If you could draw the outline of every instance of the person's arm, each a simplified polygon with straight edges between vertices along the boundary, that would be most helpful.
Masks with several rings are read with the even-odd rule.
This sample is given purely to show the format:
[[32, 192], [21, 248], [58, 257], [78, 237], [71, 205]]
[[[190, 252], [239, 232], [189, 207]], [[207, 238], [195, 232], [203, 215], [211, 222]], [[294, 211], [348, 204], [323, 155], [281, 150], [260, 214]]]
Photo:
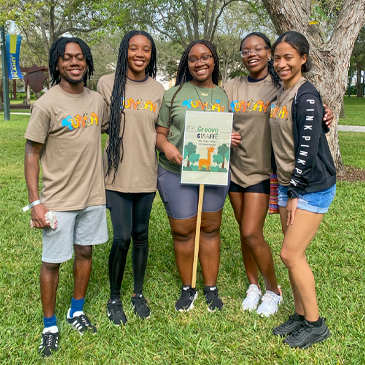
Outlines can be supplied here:
[[329, 132], [329, 129], [332, 125], [333, 120], [334, 116], [333, 111], [325, 104], [323, 104], [323, 105], [325, 109], [325, 114], [323, 118], [325, 134]]
[[171, 162], [176, 164], [181, 165], [183, 160], [183, 156], [182, 156], [177, 148], [167, 140], [167, 136], [169, 131], [169, 129], [162, 126], [156, 125], [156, 146], [157, 150], [164, 153], [167, 159]]
[[292, 122], [297, 124], [298, 128], [298, 146], [296, 146], [295, 165], [290, 182], [290, 186], [288, 190], [288, 195], [289, 199], [286, 208], [288, 215], [287, 225], [293, 224], [297, 207], [297, 201], [299, 194], [304, 192], [308, 184], [308, 177], [315, 165], [318, 149], [319, 142], [322, 131], [323, 106], [319, 98], [312, 94], [304, 94], [298, 101], [298, 106], [295, 120]]
[[[109, 128], [110, 110], [110, 106], [106, 97], [106, 94], [103, 87], [102, 82], [99, 81], [97, 85], [97, 92], [101, 95], [104, 100], [105, 105], [104, 103], [103, 117], [101, 123], [101, 133], [104, 133], [109, 134]], [[109, 101], [110, 103], [110, 99], [109, 97]]]
[[[40, 154], [44, 144], [34, 142], [27, 139], [26, 142], [25, 149], [24, 172], [28, 190], [29, 203], [39, 200], [39, 178], [40, 168], [39, 164], [40, 160]], [[45, 221], [45, 215], [49, 210], [42, 204], [38, 204], [31, 208], [31, 218], [33, 223], [33, 227], [38, 228], [43, 228], [51, 225]]]

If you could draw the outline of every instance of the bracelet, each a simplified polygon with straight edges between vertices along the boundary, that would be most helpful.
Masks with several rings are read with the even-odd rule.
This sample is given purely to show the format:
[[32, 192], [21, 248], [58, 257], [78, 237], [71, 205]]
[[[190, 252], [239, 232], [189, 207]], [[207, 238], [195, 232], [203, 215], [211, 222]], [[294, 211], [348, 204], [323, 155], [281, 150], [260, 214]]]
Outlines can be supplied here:
[[24, 207], [23, 206], [23, 211], [25, 212], [30, 209], [36, 205], [40, 204], [42, 202], [39, 200], [37, 200], [35, 201]]

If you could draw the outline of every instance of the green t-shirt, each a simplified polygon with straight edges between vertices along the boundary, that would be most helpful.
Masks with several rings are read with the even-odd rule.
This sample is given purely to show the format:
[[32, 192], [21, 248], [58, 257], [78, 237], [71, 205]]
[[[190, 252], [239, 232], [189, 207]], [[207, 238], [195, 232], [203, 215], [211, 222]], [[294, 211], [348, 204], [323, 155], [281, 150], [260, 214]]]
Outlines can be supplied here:
[[[173, 106], [171, 112], [171, 122], [168, 126], [169, 118], [169, 111], [172, 99], [179, 86], [171, 88], [165, 92], [157, 124], [170, 129], [167, 138], [168, 141], [178, 148], [179, 152], [183, 154], [184, 131], [186, 111], [229, 112], [229, 103], [226, 93], [218, 86], [212, 89], [208, 88], [196, 87], [190, 82], [186, 82], [183, 86], [174, 99]], [[168, 171], [181, 174], [181, 166], [168, 161], [164, 153], [160, 153], [159, 158], [160, 165]]]

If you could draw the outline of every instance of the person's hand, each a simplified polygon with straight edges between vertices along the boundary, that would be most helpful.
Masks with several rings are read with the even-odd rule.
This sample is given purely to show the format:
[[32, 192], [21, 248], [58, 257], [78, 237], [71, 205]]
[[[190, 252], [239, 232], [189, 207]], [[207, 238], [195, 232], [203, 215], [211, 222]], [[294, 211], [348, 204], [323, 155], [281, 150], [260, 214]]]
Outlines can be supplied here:
[[231, 145], [232, 147], [236, 147], [241, 143], [242, 139], [241, 135], [237, 132], [231, 134]]
[[32, 224], [34, 228], [42, 229], [51, 225], [45, 221], [45, 215], [48, 211], [48, 210], [44, 205], [40, 204], [38, 204], [31, 208], [31, 216]]
[[164, 152], [166, 156], [169, 161], [175, 164], [181, 165], [183, 160], [183, 156], [182, 156], [177, 148], [173, 144], [169, 143], [167, 143], [164, 147]]
[[287, 216], [287, 226], [292, 225], [294, 222], [296, 210], [297, 208], [298, 198], [289, 198], [286, 206]]
[[323, 120], [328, 127], [331, 127], [334, 116], [334, 115], [331, 109], [330, 110], [326, 104], [324, 104], [325, 112], [325, 114]]

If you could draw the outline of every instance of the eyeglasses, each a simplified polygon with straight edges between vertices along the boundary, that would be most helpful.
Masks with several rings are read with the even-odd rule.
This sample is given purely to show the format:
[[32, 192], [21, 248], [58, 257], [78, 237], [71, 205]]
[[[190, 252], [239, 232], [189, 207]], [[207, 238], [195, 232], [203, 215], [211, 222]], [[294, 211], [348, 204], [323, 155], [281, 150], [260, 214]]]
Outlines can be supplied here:
[[204, 55], [198, 58], [194, 57], [192, 57], [188, 59], [188, 63], [191, 67], [192, 66], [196, 65], [199, 60], [201, 61], [201, 64], [207, 64], [213, 56], [211, 55]]
[[246, 58], [252, 53], [256, 55], [257, 55], [261, 54], [263, 50], [268, 49], [268, 47], [257, 47], [254, 49], [244, 49], [240, 51], [242, 58]]

